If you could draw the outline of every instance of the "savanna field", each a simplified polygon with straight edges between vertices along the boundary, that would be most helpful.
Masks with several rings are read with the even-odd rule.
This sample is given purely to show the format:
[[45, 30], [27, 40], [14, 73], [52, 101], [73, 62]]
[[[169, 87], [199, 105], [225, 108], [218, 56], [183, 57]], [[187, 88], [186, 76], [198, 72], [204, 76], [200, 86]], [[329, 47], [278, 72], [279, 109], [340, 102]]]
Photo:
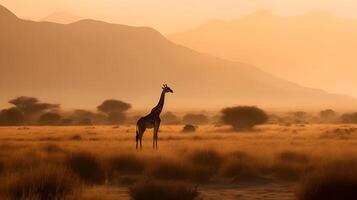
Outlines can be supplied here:
[[288, 124], [284, 125], [264, 125], [256, 127], [254, 131], [244, 132], [231, 132], [226, 126], [199, 126], [196, 132], [182, 132], [182, 126], [165, 125], [160, 128], [158, 150], [152, 150], [152, 130], [146, 131], [143, 141], [143, 150], [135, 150], [135, 126], [50, 126], [0, 127], [0, 170], [1, 176], [0, 199], [74, 199], [97, 200], [132, 199], [136, 200], [149, 199], [170, 199], [177, 200], [202, 199], [206, 200], [223, 199], [264, 199], [297, 200], [327, 199], [337, 194], [343, 199], [347, 199], [354, 194], [357, 183], [357, 126], [340, 124]]

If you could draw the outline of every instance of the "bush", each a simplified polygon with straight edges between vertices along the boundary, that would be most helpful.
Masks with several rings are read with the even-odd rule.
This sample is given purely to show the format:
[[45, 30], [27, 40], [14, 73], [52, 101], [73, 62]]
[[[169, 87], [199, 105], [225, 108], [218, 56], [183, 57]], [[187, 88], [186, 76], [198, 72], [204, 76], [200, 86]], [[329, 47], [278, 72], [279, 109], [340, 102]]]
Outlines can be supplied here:
[[163, 124], [172, 125], [180, 124], [180, 120], [179, 119], [174, 113], [170, 112], [168, 112], [164, 113], [161, 117], [162, 121]]
[[196, 130], [196, 126], [189, 124], [188, 124], [184, 126], [182, 130], [182, 132], [188, 133], [189, 132], [195, 132]]
[[319, 168], [314, 171], [307, 174], [300, 182], [297, 194], [298, 200], [353, 200], [357, 199], [357, 163], [354, 159], [353, 161], [344, 161], [333, 163], [328, 164]]
[[19, 125], [23, 123], [24, 123], [24, 115], [18, 108], [12, 107], [14, 108], [5, 109], [0, 112], [0, 125]]
[[226, 177], [232, 178], [233, 180], [244, 181], [253, 181], [258, 179], [256, 178], [260, 178], [261, 174], [260, 164], [258, 163], [256, 159], [247, 154], [243, 152], [237, 151], [239, 152], [234, 152], [227, 155], [226, 156], [223, 163], [220, 169], [220, 174]]
[[222, 158], [220, 154], [215, 150], [211, 149], [199, 149], [201, 150], [196, 150], [191, 153], [188, 158], [190, 163], [193, 165], [194, 175], [192, 178], [197, 181], [207, 181], [216, 174], [222, 162]]
[[108, 120], [110, 124], [121, 124], [125, 122], [126, 118], [125, 114], [120, 112], [110, 112], [108, 115]]
[[325, 109], [327, 110], [320, 111], [320, 117], [323, 122], [333, 122], [336, 118], [336, 112], [330, 109]]
[[289, 162], [305, 163], [309, 161], [309, 159], [308, 155], [305, 154], [292, 151], [284, 151], [277, 155], [277, 157], [280, 161]]
[[110, 99], [109, 100], [105, 100], [102, 104], [97, 107], [98, 111], [105, 113], [107, 115], [107, 119], [110, 124], [114, 124], [123, 123], [125, 120], [126, 119], [125, 112], [131, 108], [131, 105], [122, 101], [118, 100]]
[[122, 155], [117, 155], [110, 158], [109, 163], [109, 165], [111, 173], [115, 173], [120, 172], [118, 173], [133, 174], [139, 174], [143, 172], [145, 168], [145, 162], [144, 160], [137, 157], [136, 155], [132, 154], [120, 154]]
[[190, 166], [186, 163], [168, 159], [162, 160], [164, 159], [158, 159], [160, 160], [155, 160], [155, 162], [148, 166], [146, 170], [146, 174], [150, 176], [152, 176], [159, 179], [174, 180], [185, 180], [191, 178], [192, 170], [191, 166]]
[[341, 122], [344, 123], [357, 123], [357, 112], [353, 113], [347, 114], [343, 114], [341, 117]]
[[73, 120], [69, 118], [66, 118], [61, 120], [61, 125], [72, 125], [73, 121]]
[[146, 200], [150, 199], [157, 200], [192, 200], [196, 199], [199, 195], [197, 188], [188, 185], [184, 183], [173, 182], [153, 181], [144, 181], [138, 183], [129, 188], [130, 195], [133, 200]]
[[102, 104], [97, 107], [98, 110], [107, 114], [111, 113], [112, 112], [117, 112], [121, 113], [126, 111], [130, 109], [131, 107], [131, 105], [125, 102], [119, 100], [109, 99], [110, 100], [105, 100]]
[[275, 174], [277, 176], [286, 180], [295, 180], [299, 179], [304, 172], [310, 167], [309, 162], [309, 158], [307, 154], [291, 151], [284, 151], [280, 153], [279, 153], [276, 158], [276, 162], [272, 168], [272, 170]]
[[190, 124], [200, 125], [201, 124], [207, 124], [209, 121], [208, 117], [206, 115], [202, 114], [186, 114], [183, 118], [183, 123]]
[[244, 130], [253, 128], [256, 125], [263, 124], [267, 122], [268, 120], [268, 116], [264, 111], [259, 108], [251, 106], [238, 106], [236, 107], [226, 108], [222, 110], [222, 115], [221, 119], [223, 123], [227, 124], [232, 126], [234, 130]]
[[29, 169], [22, 173], [13, 175], [7, 178], [5, 182], [2, 183], [1, 187], [2, 197], [10, 199], [27, 199], [48, 200], [52, 200], [65, 199], [71, 196], [80, 191], [81, 187], [79, 179], [75, 176], [68, 170], [62, 167], [46, 166], [40, 166], [42, 167]]
[[81, 120], [78, 122], [78, 125], [85, 125], [83, 126], [89, 125], [93, 125], [93, 123], [91, 119], [89, 118], [85, 118]]
[[33, 118], [36, 117], [41, 114], [47, 112], [53, 112], [59, 109], [60, 105], [56, 104], [42, 103], [36, 98], [32, 97], [21, 96], [16, 98], [9, 101], [10, 104], [12, 104], [23, 113], [25, 120], [26, 123], [32, 122]]
[[61, 115], [57, 113], [44, 113], [46, 114], [42, 114], [39, 119], [39, 124], [44, 125], [59, 125], [61, 120]]
[[101, 164], [95, 155], [92, 154], [87, 152], [78, 152], [80, 153], [75, 153], [68, 157], [67, 164], [72, 171], [76, 174], [83, 180], [89, 183], [94, 184], [99, 184], [104, 183], [105, 179], [105, 172], [102, 165]]

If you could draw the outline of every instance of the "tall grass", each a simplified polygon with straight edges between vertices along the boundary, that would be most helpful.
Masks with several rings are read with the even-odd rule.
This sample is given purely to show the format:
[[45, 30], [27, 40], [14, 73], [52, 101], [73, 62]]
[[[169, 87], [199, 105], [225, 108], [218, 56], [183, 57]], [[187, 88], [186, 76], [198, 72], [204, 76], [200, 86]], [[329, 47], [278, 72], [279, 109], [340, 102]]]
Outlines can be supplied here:
[[93, 184], [103, 184], [105, 181], [106, 177], [104, 168], [101, 161], [100, 160], [97, 156], [89, 152], [75, 152], [77, 153], [72, 153], [68, 158], [66, 162], [66, 165], [77, 175], [82, 179], [88, 183]]
[[346, 161], [337, 161], [330, 163], [324, 164], [315, 170], [311, 172], [307, 173], [301, 181], [297, 192], [297, 196], [299, 200], [353, 200], [357, 199], [357, 160], [352, 160]]
[[4, 179], [0, 187], [1, 195], [1, 199], [20, 199], [43, 200], [56, 200], [65, 199], [71, 196], [78, 194], [81, 190], [81, 185], [79, 180], [72, 172], [67, 169], [63, 167], [45, 165], [36, 168], [32, 168], [24, 171], [22, 173], [12, 174], [5, 178]]
[[151, 199], [156, 200], [192, 200], [196, 199], [199, 195], [197, 188], [186, 183], [181, 182], [159, 181], [143, 181], [137, 183], [130, 188], [130, 195], [133, 200], [147, 200]]

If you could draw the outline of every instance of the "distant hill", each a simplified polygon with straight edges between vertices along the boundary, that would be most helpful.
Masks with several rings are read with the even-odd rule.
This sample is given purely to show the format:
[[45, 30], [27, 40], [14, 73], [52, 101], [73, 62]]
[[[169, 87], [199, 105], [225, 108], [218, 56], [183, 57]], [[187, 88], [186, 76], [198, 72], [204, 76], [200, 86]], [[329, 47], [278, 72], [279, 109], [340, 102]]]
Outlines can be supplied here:
[[67, 25], [45, 22], [33, 22], [19, 19], [4, 7], [0, 7], [0, 25], [1, 29], [0, 40], [0, 81], [1, 103], [15, 96], [23, 95], [37, 96], [45, 101], [62, 104], [66, 107], [94, 107], [107, 98], [117, 98], [132, 103], [135, 109], [154, 105], [158, 99], [162, 83], [167, 83], [171, 86], [175, 93], [169, 96], [166, 109], [175, 108], [186, 108], [197, 109], [220, 108], [227, 106], [239, 104], [259, 105], [265, 107], [293, 109], [297, 107], [320, 108], [350, 108], [357, 105], [356, 99], [343, 95], [330, 94], [318, 89], [310, 89], [276, 77], [264, 72], [253, 66], [238, 62], [232, 62], [196, 52], [185, 47], [176, 45], [151, 28], [120, 25], [91, 20], [84, 20]]
[[39, 21], [54, 22], [54, 23], [67, 24], [75, 22], [83, 19], [82, 17], [74, 15], [64, 12], [55, 12], [51, 14], [39, 20]]
[[339, 18], [328, 12], [311, 12], [301, 16], [287, 17], [283, 17], [275, 15], [267, 11], [260, 11], [235, 20], [227, 21], [212, 21], [188, 31], [173, 34], [168, 36], [172, 41], [196, 50], [227, 59], [245, 62], [255, 65], [268, 72], [273, 74], [301, 84], [349, 94], [357, 96], [357, 80], [355, 76], [357, 73], [357, 60], [355, 55], [357, 51], [357, 20]]

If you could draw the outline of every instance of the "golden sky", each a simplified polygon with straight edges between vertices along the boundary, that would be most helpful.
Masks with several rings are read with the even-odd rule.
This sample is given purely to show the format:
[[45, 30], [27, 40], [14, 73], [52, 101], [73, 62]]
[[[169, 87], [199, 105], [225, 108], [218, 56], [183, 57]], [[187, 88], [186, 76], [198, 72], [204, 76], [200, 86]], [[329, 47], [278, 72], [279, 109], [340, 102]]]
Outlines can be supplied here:
[[34, 19], [36, 20], [41, 19], [55, 12], [66, 12], [86, 18], [92, 18], [117, 23], [142, 26], [150, 26], [155, 28], [164, 33], [168, 33], [190, 28], [212, 19], [233, 19], [251, 12], [262, 9], [266, 9], [281, 15], [297, 15], [308, 11], [317, 10], [329, 11], [343, 17], [357, 17], [357, 0], [0, 0], [0, 4], [5, 6], [14, 12], [21, 18]]

